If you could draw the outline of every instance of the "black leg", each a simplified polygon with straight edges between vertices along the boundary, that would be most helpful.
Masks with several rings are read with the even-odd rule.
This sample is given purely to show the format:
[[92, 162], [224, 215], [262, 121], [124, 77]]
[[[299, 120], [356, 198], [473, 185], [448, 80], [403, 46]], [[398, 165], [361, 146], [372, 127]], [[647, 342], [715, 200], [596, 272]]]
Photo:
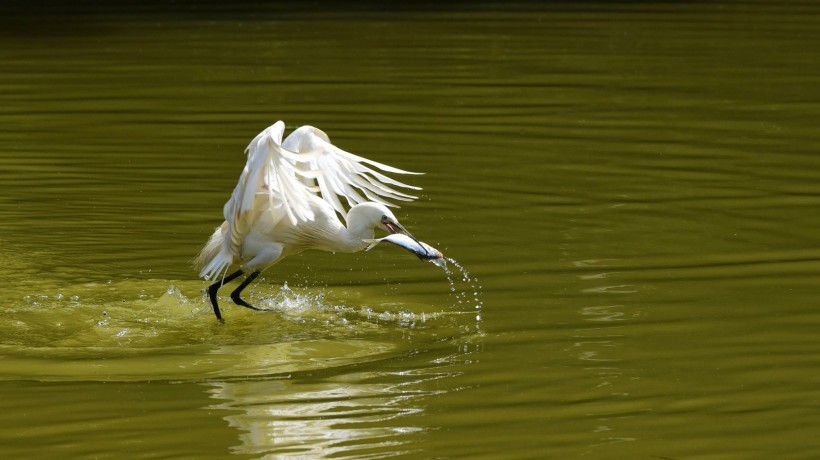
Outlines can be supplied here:
[[261, 273], [258, 271], [254, 271], [231, 293], [231, 297], [233, 301], [237, 304], [254, 310], [261, 311], [261, 309], [253, 306], [240, 297], [241, 292]]
[[213, 306], [214, 312], [218, 320], [222, 321], [222, 317], [219, 308], [217, 300], [217, 292], [219, 288], [225, 284], [242, 275], [244, 273], [240, 270], [238, 270], [231, 274], [209, 286], [208, 291], [209, 296]]

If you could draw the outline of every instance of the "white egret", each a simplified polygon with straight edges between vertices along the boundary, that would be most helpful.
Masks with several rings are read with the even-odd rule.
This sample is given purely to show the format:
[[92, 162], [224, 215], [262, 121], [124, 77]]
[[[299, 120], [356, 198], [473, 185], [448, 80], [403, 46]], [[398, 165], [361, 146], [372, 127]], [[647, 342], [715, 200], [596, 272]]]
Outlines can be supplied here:
[[[355, 252], [367, 248], [377, 226], [391, 234], [400, 233], [417, 240], [401, 225], [386, 205], [394, 206], [387, 199], [410, 201], [416, 197], [397, 190], [391, 186], [417, 190], [421, 189], [395, 180], [378, 171], [402, 174], [420, 174], [399, 169], [357, 156], [335, 147], [324, 132], [312, 126], [303, 126], [295, 130], [283, 141], [285, 123], [278, 121], [255, 137], [246, 148], [247, 162], [232, 195], [223, 208], [224, 222], [217, 228], [195, 260], [200, 278], [216, 281], [207, 289], [216, 317], [222, 320], [217, 298], [219, 287], [245, 274], [249, 274], [230, 295], [236, 304], [256, 310], [261, 310], [240, 298], [242, 291], [264, 270], [288, 256], [310, 249], [338, 252]], [[227, 274], [229, 266], [240, 265], [234, 273]], [[349, 208], [345, 210], [340, 198], [344, 198]], [[344, 216], [346, 225], [340, 221], [339, 215]]]

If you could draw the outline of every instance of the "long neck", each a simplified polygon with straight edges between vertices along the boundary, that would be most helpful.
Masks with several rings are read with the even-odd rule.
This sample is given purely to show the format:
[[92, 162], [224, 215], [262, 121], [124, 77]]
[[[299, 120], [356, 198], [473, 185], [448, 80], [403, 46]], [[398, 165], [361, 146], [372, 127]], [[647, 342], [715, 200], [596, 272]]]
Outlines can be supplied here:
[[336, 247], [335, 251], [346, 252], [356, 252], [364, 249], [368, 244], [362, 241], [366, 239], [373, 239], [375, 235], [373, 228], [362, 225], [349, 225], [340, 229], [334, 242]]
[[[354, 252], [362, 250], [369, 245], [362, 240], [375, 238], [374, 227], [379, 224], [382, 216], [389, 212], [381, 205], [370, 202], [365, 202], [353, 206], [346, 215], [346, 226], [342, 226], [340, 221], [336, 220], [338, 228], [332, 238], [330, 238], [332, 247], [328, 249], [332, 251], [349, 252]], [[335, 220], [335, 213], [333, 217]]]
[[333, 209], [328, 205], [317, 206], [314, 210], [317, 218], [313, 221], [303, 223], [299, 230], [295, 230], [293, 234], [300, 235], [297, 245], [301, 245], [302, 249], [310, 248], [334, 252], [356, 252], [364, 249], [368, 245], [362, 240], [374, 238], [374, 228], [375, 224], [371, 214], [367, 211], [366, 206], [360, 205], [353, 206], [346, 217], [346, 225], [342, 223]]

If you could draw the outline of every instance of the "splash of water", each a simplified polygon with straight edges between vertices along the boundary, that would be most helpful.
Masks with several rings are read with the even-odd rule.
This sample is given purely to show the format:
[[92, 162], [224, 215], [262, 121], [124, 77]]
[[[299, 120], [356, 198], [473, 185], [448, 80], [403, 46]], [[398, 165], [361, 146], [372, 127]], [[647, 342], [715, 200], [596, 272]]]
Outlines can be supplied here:
[[438, 259], [430, 259], [429, 262], [430, 262], [437, 266], [446, 270], [446, 266], [447, 262], [444, 258], [440, 258]]
[[[292, 318], [299, 318], [303, 316], [325, 311], [332, 307], [325, 301], [325, 295], [323, 291], [314, 292], [306, 291], [298, 292], [289, 286], [287, 281], [278, 289], [274, 287], [267, 287], [276, 291], [274, 294], [262, 295], [258, 302], [263, 310], [276, 311]], [[250, 292], [255, 293], [255, 289]], [[263, 287], [260, 283], [259, 288]]]
[[[456, 301], [459, 306], [472, 306], [476, 312], [476, 321], [481, 321], [481, 310], [483, 306], [483, 301], [481, 298], [482, 287], [479, 283], [477, 277], [472, 277], [466, 269], [454, 259], [449, 257], [430, 261], [444, 270], [450, 285], [450, 290]], [[457, 269], [459, 273], [454, 273], [448, 266], [447, 261]], [[462, 284], [462, 286], [457, 286], [457, 283]]]
[[[362, 329], [366, 327], [361, 320], [375, 324], [382, 323], [392, 323], [401, 327], [415, 328], [440, 315], [433, 313], [417, 313], [407, 310], [392, 311], [388, 310], [378, 311], [368, 306], [347, 305], [343, 303], [337, 303], [327, 298], [323, 292], [313, 292], [291, 288], [286, 281], [283, 286], [276, 288], [271, 288], [277, 292], [270, 295], [260, 295], [256, 302], [263, 311], [275, 311], [281, 314], [282, 318], [300, 323], [321, 323], [327, 326]], [[250, 292], [254, 294], [255, 289]]]

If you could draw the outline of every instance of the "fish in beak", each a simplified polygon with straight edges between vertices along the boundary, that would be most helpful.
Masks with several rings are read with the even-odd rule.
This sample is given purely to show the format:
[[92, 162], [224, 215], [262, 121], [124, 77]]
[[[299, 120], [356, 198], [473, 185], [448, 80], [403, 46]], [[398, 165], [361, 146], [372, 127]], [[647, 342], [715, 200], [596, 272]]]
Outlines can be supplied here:
[[416, 240], [402, 233], [393, 233], [385, 237], [377, 239], [366, 239], [362, 241], [369, 245], [364, 249], [368, 251], [374, 247], [380, 242], [385, 241], [392, 243], [409, 251], [415, 255], [420, 259], [425, 261], [429, 261], [439, 266], [443, 266], [444, 262], [444, 256], [440, 251], [425, 243]]
[[421, 244], [415, 237], [400, 224], [397, 222], [386, 222], [385, 225], [390, 231], [393, 235], [398, 233], [406, 235], [417, 243]]
[[411, 247], [396, 243], [415, 253], [421, 260], [439, 259], [442, 257], [440, 252], [421, 242], [417, 239], [399, 223], [394, 221], [384, 223], [384, 225], [389, 229], [392, 234], [400, 234], [409, 238], [417, 244]]

